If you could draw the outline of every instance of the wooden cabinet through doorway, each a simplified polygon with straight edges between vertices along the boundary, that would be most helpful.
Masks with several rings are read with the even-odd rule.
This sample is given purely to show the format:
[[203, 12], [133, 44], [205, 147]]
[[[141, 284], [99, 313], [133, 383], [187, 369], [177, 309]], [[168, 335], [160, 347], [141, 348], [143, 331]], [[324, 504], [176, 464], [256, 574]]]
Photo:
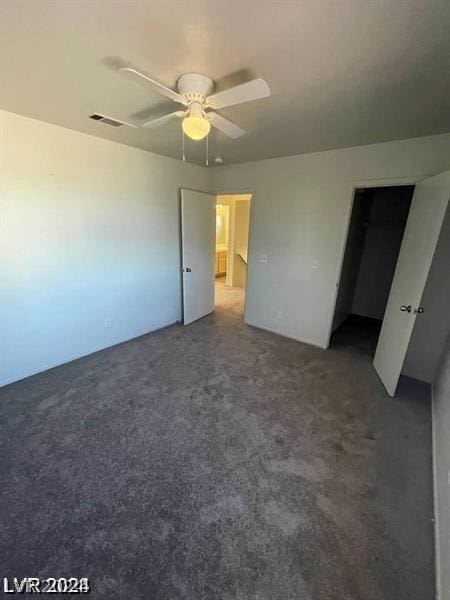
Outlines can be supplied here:
[[224, 251], [216, 251], [215, 271], [215, 275], [217, 276], [221, 276], [226, 274], [227, 270], [227, 252], [226, 250]]

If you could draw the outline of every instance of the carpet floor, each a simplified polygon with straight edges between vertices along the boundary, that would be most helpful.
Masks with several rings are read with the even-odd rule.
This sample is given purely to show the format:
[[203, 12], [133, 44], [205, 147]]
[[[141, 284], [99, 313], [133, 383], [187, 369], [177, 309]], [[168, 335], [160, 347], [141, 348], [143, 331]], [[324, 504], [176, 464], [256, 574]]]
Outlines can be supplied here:
[[243, 318], [245, 295], [243, 288], [226, 286], [226, 278], [223, 276], [215, 279], [215, 310], [222, 311], [226, 311], [226, 313], [234, 315], [242, 321]]
[[397, 399], [387, 397], [367, 355], [341, 330], [338, 344], [325, 351], [244, 325], [242, 318], [242, 290], [218, 290], [216, 312], [187, 327], [176, 325], [91, 355], [0, 389], [1, 446], [0, 577], [89, 577], [93, 600], [431, 600], [434, 596], [430, 407], [425, 386], [403, 379]]

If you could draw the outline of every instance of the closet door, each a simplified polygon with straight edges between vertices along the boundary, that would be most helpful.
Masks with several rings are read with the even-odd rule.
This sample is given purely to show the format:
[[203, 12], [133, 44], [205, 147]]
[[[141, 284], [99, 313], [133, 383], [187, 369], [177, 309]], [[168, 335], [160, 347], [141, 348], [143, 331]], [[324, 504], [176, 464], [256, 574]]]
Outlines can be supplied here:
[[389, 394], [394, 397], [416, 318], [420, 318], [420, 313], [428, 308], [420, 303], [450, 196], [450, 170], [440, 174], [422, 181], [416, 185], [390, 292], [373, 364]]

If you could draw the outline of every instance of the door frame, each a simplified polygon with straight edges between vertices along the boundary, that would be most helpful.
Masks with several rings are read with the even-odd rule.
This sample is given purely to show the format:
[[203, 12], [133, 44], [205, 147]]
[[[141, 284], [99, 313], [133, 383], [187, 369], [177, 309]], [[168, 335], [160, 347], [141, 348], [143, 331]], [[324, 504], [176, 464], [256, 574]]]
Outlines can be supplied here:
[[346, 220], [345, 232], [339, 258], [337, 278], [333, 295], [328, 327], [325, 349], [329, 348], [332, 332], [332, 328], [338, 295], [339, 287], [342, 275], [343, 263], [348, 237], [350, 224], [354, 203], [356, 191], [363, 188], [367, 189], [381, 187], [396, 187], [414, 185], [427, 178], [433, 175], [428, 175], [424, 176], [409, 176], [389, 178], [360, 180], [354, 180], [351, 185], [350, 192], [350, 201], [347, 213]]
[[[255, 193], [253, 188], [243, 188], [237, 189], [233, 188], [232, 191], [228, 190], [224, 190], [209, 192], [217, 196], [224, 196], [251, 195], [250, 204], [249, 223], [247, 255], [247, 269], [245, 289], [244, 300], [244, 322], [246, 322], [247, 304], [247, 294], [250, 266], [250, 258], [253, 235], [252, 227], [254, 211]], [[231, 217], [231, 210], [230, 212], [230, 219]]]

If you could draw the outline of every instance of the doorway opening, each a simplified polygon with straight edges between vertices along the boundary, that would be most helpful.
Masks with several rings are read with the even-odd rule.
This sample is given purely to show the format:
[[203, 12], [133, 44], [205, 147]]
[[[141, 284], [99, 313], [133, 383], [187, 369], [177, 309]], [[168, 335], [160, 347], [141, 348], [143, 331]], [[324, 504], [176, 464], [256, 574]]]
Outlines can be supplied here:
[[414, 185], [356, 189], [354, 197], [334, 314], [330, 347], [351, 347], [369, 356], [374, 357], [387, 304], [415, 186]]
[[243, 316], [245, 303], [245, 291], [247, 279], [249, 231], [250, 219], [251, 194], [234, 194], [232, 195], [218, 195], [216, 205], [216, 234], [215, 257], [215, 310], [231, 312], [236, 315]]

